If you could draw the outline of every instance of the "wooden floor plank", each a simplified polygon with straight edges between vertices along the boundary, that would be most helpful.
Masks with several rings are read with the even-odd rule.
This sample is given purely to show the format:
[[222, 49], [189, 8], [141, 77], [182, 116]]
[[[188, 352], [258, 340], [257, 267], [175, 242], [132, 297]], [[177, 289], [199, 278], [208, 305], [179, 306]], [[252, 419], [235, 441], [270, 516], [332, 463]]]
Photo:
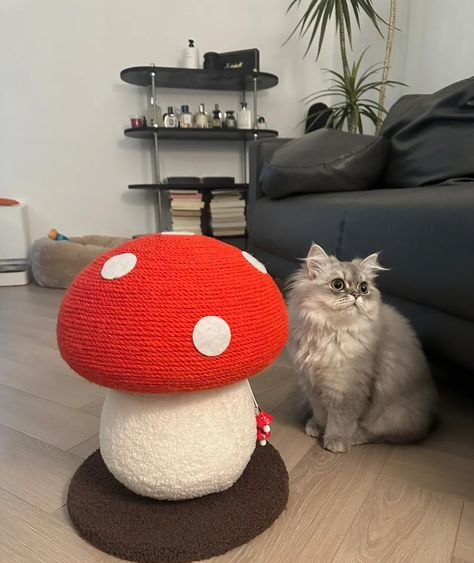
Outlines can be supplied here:
[[75, 446], [98, 432], [99, 418], [74, 409], [68, 408], [53, 402], [42, 399], [21, 391], [0, 385], [0, 424], [4, 425], [34, 438], [65, 450]]
[[297, 465], [290, 474], [290, 497], [287, 509], [269, 530], [248, 544], [215, 561], [237, 562], [244, 561], [266, 561], [274, 563], [296, 562], [327, 563], [333, 558], [345, 534], [370, 491], [378, 475], [390, 452], [390, 446], [373, 446], [354, 447], [347, 455], [336, 455], [316, 447], [312, 448]]
[[64, 361], [61, 357], [58, 349], [54, 346], [47, 347], [37, 342], [32, 337], [17, 337], [19, 338], [0, 339], [0, 357], [31, 366], [42, 366], [46, 368], [51, 368], [55, 371], [60, 372], [65, 369], [65, 365]]
[[425, 448], [419, 445], [411, 446], [397, 446], [384, 467], [384, 475], [388, 477], [399, 478], [415, 485], [463, 497], [469, 500], [474, 500], [474, 460], [460, 457]]
[[33, 283], [25, 286], [1, 286], [0, 302], [19, 304], [24, 303], [34, 305], [38, 303], [47, 306], [52, 306], [58, 309], [61, 301], [66, 291], [61, 289], [43, 288]]
[[21, 313], [45, 318], [55, 322], [61, 301], [65, 292], [61, 290], [57, 291], [40, 288], [31, 283], [29, 286], [17, 287], [0, 287], [0, 318], [2, 318], [4, 312]]
[[274, 363], [259, 374], [249, 380], [255, 395], [262, 409], [271, 412], [286, 399], [296, 390], [297, 384], [296, 376], [285, 348]]
[[465, 501], [457, 538], [454, 551], [454, 556], [461, 560], [471, 563], [474, 563], [474, 503]]
[[105, 393], [104, 389], [87, 381], [70, 370], [65, 362], [62, 371], [56, 371], [49, 365], [38, 363], [24, 363], [0, 357], [0, 384], [5, 385], [72, 408], [77, 408], [103, 397]]
[[56, 335], [56, 319], [52, 318], [48, 318], [19, 311], [8, 311], [2, 310], [1, 314], [2, 320], [0, 324], [0, 338], [8, 344], [20, 338], [24, 341], [29, 343], [38, 344], [50, 348], [57, 348]]
[[80, 444], [68, 450], [70, 453], [75, 455], [83, 459], [87, 458], [90, 455], [99, 448], [99, 434], [95, 434]]
[[56, 518], [27, 503], [6, 491], [0, 489], [0, 561], [8, 563], [87, 563], [96, 561], [100, 554], [96, 549], [89, 545], [72, 530], [63, 524]]
[[294, 392], [290, 397], [278, 406], [272, 413], [274, 417], [274, 421], [271, 426], [272, 430], [272, 435], [270, 440], [273, 446], [277, 448], [287, 467], [290, 472], [311, 449], [319, 448], [318, 442], [313, 438], [307, 436], [304, 432], [304, 424], [307, 416], [306, 409], [302, 403], [300, 393]]
[[83, 460], [79, 457], [71, 454], [6, 427], [0, 425], [0, 484], [2, 488], [33, 505], [49, 513], [53, 512], [65, 503], [66, 493], [70, 478]]
[[102, 396], [92, 401], [82, 405], [79, 410], [86, 413], [99, 417], [100, 417], [105, 396], [106, 391], [104, 389]]
[[452, 556], [463, 501], [447, 495], [408, 484], [401, 481], [381, 478], [365, 500], [360, 512], [354, 520], [332, 563], [380, 563], [384, 562], [411, 563], [449, 563]]

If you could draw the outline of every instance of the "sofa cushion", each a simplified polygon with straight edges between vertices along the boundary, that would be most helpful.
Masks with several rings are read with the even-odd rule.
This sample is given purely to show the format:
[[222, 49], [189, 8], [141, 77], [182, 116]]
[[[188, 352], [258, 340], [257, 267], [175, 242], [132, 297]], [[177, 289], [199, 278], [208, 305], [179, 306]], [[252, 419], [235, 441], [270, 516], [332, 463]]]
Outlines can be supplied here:
[[385, 138], [368, 135], [355, 135], [332, 129], [322, 129], [290, 141], [276, 151], [269, 163], [263, 166], [260, 178], [263, 190], [269, 198], [275, 199], [297, 193], [322, 192], [336, 192], [368, 189], [376, 186], [385, 168], [390, 144]]
[[430, 95], [413, 95], [403, 96], [390, 110], [382, 128], [382, 133], [391, 143], [391, 148], [389, 162], [381, 184], [388, 187], [401, 187], [420, 186], [439, 183], [450, 178], [474, 178], [474, 76], [442, 89]]

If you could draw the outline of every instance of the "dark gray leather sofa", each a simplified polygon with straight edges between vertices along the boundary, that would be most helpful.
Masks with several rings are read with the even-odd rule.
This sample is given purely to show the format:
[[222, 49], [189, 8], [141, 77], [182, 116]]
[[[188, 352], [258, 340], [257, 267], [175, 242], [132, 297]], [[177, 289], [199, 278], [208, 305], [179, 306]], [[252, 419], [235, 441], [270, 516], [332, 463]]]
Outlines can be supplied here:
[[357, 256], [365, 256], [375, 251], [382, 251], [380, 262], [391, 270], [380, 274], [379, 284], [385, 299], [393, 304], [410, 319], [427, 349], [470, 369], [474, 369], [474, 181], [453, 181], [444, 185], [384, 189], [382, 184], [379, 189], [334, 193], [319, 193], [299, 195], [273, 200], [266, 197], [261, 188], [259, 177], [262, 166], [288, 138], [257, 141], [250, 147], [250, 185], [248, 213], [249, 247], [251, 252], [264, 263], [274, 276], [284, 279], [298, 267], [298, 258], [306, 256], [312, 240], [342, 260], [349, 260]]

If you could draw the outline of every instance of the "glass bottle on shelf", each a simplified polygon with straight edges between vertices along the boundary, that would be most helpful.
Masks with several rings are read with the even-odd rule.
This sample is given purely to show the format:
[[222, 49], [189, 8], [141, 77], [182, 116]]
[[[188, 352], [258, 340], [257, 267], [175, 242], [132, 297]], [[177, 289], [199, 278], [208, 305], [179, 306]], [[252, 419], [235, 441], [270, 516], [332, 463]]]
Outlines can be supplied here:
[[163, 119], [161, 107], [157, 104], [157, 100], [153, 97], [152, 92], [150, 86], [148, 100], [148, 105], [146, 113], [146, 121], [148, 127], [163, 127]]
[[228, 129], [233, 129], [237, 128], [237, 124], [235, 116], [233, 110], [227, 110], [225, 116], [225, 127]]
[[215, 108], [213, 112], [212, 113], [212, 117], [211, 124], [212, 128], [218, 129], [222, 128], [223, 122], [223, 117], [222, 113], [219, 108], [219, 104], [215, 104]]
[[199, 106], [199, 110], [194, 116], [194, 126], [197, 128], [208, 128], [208, 115], [205, 110], [205, 105], [206, 104], [202, 103]]
[[178, 119], [174, 112], [173, 107], [169, 105], [167, 113], [163, 116], [164, 127], [169, 128], [177, 128], [178, 126]]
[[241, 109], [237, 113], [237, 124], [238, 128], [243, 129], [252, 129], [252, 116], [251, 112], [247, 107], [247, 102], [241, 102]]
[[179, 126], [182, 128], [192, 128], [193, 126], [193, 119], [192, 115], [189, 111], [189, 106], [187, 105], [182, 105], [181, 108], [181, 113], [179, 119]]

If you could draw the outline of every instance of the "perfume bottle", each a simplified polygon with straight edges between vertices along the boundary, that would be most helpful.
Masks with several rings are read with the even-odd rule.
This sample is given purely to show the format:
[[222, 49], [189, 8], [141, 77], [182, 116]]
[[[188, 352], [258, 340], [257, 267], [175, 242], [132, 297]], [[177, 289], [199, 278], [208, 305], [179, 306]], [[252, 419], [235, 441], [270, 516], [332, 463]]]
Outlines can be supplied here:
[[199, 68], [199, 50], [195, 47], [193, 39], [188, 39], [188, 47], [184, 51], [183, 60], [184, 64], [184, 68], [197, 69]]
[[182, 128], [192, 128], [193, 126], [193, 122], [192, 115], [189, 111], [189, 106], [187, 105], [182, 105], [181, 108], [181, 112], [179, 120], [179, 126]]
[[169, 128], [177, 128], [178, 126], [178, 119], [174, 112], [173, 107], [169, 105], [167, 113], [163, 116], [164, 127]]
[[235, 129], [237, 126], [236, 117], [235, 119], [234, 111], [232, 110], [227, 110], [225, 116], [225, 121], [224, 121], [226, 129]]
[[241, 102], [241, 109], [237, 113], [237, 124], [238, 128], [243, 129], [252, 129], [252, 116], [251, 112], [247, 107], [247, 102]]
[[194, 116], [194, 126], [197, 128], [208, 128], [208, 115], [205, 110], [205, 105], [206, 104], [202, 103], [199, 106], [199, 110]]
[[267, 129], [267, 124], [264, 117], [263, 116], [259, 116], [257, 120], [257, 129]]
[[222, 128], [223, 122], [223, 116], [218, 104], [215, 104], [215, 108], [212, 114], [211, 126], [214, 128], [218, 129]]
[[148, 100], [148, 105], [146, 113], [146, 119], [148, 127], [159, 127], [163, 126], [163, 120], [161, 107], [157, 104], [157, 100], [153, 97], [152, 92], [150, 86]]

